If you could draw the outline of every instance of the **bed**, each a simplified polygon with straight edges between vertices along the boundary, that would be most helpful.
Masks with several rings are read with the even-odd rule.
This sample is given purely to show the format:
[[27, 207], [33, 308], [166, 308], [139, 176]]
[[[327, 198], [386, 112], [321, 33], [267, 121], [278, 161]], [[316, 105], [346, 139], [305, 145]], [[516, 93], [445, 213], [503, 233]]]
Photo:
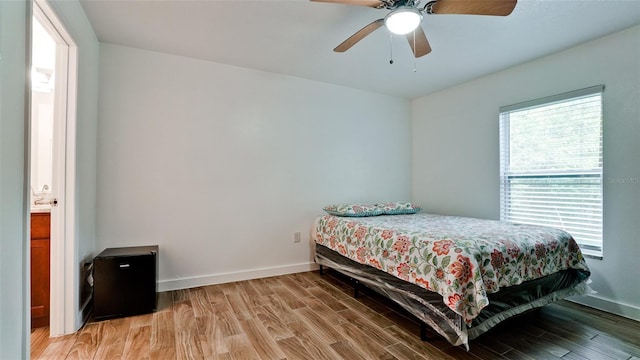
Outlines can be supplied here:
[[420, 213], [416, 214], [358, 217], [322, 216], [317, 218], [312, 229], [312, 236], [316, 243], [315, 261], [322, 267], [329, 267], [386, 296], [422, 321], [421, 335], [424, 339], [427, 324], [454, 345], [463, 345], [468, 349], [470, 340], [480, 335], [507, 318], [570, 296], [586, 294], [591, 291], [587, 285], [590, 271], [578, 246], [570, 234], [559, 229], [471, 218]]

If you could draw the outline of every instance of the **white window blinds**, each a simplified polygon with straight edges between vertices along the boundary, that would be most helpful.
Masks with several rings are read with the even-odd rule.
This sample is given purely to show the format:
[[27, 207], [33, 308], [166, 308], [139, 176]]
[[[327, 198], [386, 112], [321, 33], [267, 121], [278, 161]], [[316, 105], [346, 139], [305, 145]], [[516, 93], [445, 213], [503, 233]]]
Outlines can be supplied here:
[[572, 234], [585, 254], [602, 257], [602, 205], [603, 201], [602, 182], [603, 157], [602, 152], [602, 93], [605, 86], [598, 86], [500, 108], [501, 219], [509, 222], [549, 226], [560, 228]]

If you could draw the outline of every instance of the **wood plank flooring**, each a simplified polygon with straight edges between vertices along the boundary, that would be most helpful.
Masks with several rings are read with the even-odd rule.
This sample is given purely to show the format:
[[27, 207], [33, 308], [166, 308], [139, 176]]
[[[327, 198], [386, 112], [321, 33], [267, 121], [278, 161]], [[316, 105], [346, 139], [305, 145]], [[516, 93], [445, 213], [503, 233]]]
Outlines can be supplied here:
[[158, 311], [152, 314], [97, 322], [89, 322], [75, 334], [56, 338], [48, 338], [48, 327], [34, 330], [31, 336], [31, 359], [205, 359], [209, 360], [294, 359], [556, 359], [640, 359], [640, 323], [565, 301], [550, 305], [507, 321], [471, 342], [469, 353], [460, 347], [454, 347], [432, 331], [428, 333], [429, 340], [424, 342], [419, 339], [419, 322], [401, 312], [387, 300], [365, 289], [357, 300], [352, 297], [353, 289], [346, 279], [330, 271], [320, 276], [318, 271], [160, 293]]

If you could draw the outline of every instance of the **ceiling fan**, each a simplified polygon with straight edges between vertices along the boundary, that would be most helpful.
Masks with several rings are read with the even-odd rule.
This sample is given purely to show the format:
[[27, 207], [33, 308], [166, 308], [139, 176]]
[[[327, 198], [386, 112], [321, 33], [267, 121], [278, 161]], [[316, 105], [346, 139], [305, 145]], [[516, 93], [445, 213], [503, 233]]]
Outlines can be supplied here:
[[423, 56], [432, 51], [421, 25], [423, 15], [440, 14], [457, 14], [503, 16], [509, 15], [515, 7], [517, 0], [436, 0], [427, 2], [423, 7], [420, 0], [310, 0], [316, 2], [323, 2], [365, 6], [374, 8], [392, 10], [384, 18], [373, 21], [352, 35], [334, 49], [335, 52], [344, 52], [368, 35], [384, 25], [394, 34], [405, 35], [416, 58]]

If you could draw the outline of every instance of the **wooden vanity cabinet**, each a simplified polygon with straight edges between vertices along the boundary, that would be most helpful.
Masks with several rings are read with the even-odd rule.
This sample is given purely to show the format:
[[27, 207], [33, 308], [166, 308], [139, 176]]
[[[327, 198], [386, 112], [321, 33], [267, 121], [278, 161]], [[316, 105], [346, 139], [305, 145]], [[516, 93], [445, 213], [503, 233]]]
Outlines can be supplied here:
[[31, 257], [31, 328], [43, 327], [49, 325], [50, 306], [50, 213], [44, 212], [40, 213], [31, 213], [31, 237], [30, 241]]

